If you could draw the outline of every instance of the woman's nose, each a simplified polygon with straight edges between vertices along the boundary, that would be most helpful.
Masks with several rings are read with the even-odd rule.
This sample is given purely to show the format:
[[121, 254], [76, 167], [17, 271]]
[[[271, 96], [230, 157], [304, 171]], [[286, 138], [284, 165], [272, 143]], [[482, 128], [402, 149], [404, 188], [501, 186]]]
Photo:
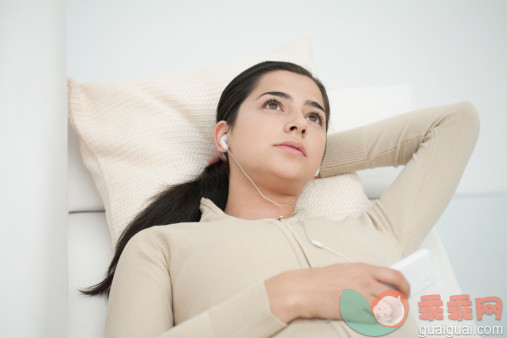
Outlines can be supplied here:
[[289, 127], [291, 131], [295, 129], [296, 129], [302, 133], [303, 134], [304, 134], [306, 130], [308, 125], [308, 121], [300, 114], [299, 117], [289, 123]]

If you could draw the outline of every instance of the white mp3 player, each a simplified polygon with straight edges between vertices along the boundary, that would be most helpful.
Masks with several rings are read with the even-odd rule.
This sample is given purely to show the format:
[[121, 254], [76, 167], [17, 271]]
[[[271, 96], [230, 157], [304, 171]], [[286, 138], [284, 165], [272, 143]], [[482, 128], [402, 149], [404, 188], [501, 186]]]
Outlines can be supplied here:
[[391, 268], [400, 271], [410, 284], [410, 297], [417, 295], [424, 291], [435, 283], [435, 273], [431, 258], [431, 254], [429, 250], [425, 248], [422, 248], [413, 253], [394, 264], [389, 267]]

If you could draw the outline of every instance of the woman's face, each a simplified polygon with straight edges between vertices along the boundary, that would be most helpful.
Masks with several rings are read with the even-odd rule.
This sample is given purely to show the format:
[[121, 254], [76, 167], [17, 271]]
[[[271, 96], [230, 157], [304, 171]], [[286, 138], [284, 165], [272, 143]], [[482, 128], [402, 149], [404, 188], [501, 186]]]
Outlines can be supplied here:
[[[270, 72], [262, 76], [257, 86], [241, 105], [234, 128], [228, 131], [228, 138], [231, 151], [241, 166], [253, 180], [261, 180], [267, 184], [288, 183], [282, 179], [290, 180], [302, 189], [307, 182], [314, 177], [315, 173], [320, 165], [324, 152], [326, 140], [326, 124], [323, 99], [320, 90], [313, 80], [305, 76], [287, 71], [280, 70]], [[306, 156], [289, 151], [276, 145], [289, 140], [300, 142], [304, 145]], [[229, 155], [231, 170], [237, 169], [233, 158]], [[226, 132], [224, 127], [218, 138]]]

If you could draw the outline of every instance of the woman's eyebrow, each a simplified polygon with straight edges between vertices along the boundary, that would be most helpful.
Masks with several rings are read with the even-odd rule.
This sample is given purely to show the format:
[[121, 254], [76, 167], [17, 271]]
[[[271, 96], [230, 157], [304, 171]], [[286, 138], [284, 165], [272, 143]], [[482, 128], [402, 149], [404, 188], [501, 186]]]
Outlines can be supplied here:
[[[271, 92], [266, 92], [258, 96], [256, 99], [257, 100], [264, 95], [271, 95], [278, 96], [285, 99], [292, 100], [293, 100], [292, 96], [284, 92], [274, 91], [269, 91]], [[323, 107], [318, 103], [314, 101], [310, 100], [306, 100], [308, 101], [305, 101], [305, 105], [307, 105], [312, 106], [321, 110], [325, 113], [325, 111]]]

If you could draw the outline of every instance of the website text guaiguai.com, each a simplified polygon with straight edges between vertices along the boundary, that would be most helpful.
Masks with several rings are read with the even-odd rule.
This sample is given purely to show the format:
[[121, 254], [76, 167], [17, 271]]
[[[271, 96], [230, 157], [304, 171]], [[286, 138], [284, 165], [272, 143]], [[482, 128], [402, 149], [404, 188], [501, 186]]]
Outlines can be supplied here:
[[482, 325], [474, 326], [473, 325], [455, 326], [448, 325], [442, 324], [444, 325], [430, 326], [419, 326], [419, 337], [424, 337], [436, 335], [448, 337], [460, 336], [461, 335], [466, 336], [474, 335], [488, 336], [486, 335], [497, 336], [503, 336], [504, 333], [503, 326], [480, 326]]

